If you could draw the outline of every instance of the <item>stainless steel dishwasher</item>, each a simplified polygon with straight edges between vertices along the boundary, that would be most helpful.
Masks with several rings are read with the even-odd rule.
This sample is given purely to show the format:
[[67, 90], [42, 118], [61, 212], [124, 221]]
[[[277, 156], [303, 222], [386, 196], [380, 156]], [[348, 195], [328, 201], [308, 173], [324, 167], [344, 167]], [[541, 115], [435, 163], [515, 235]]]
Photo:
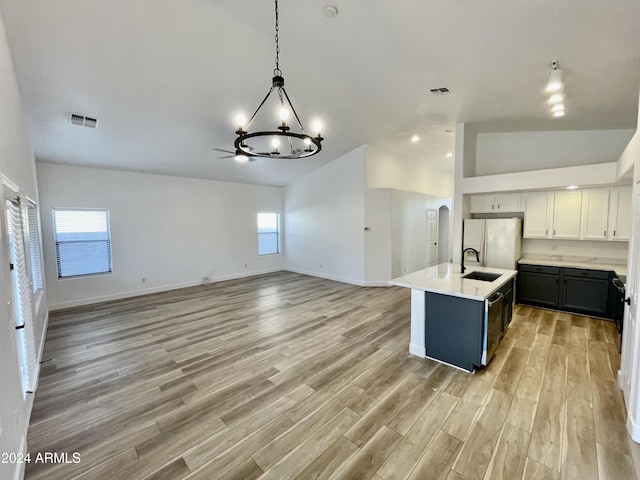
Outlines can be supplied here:
[[497, 292], [486, 300], [485, 327], [485, 351], [483, 355], [484, 365], [488, 364], [495, 354], [495, 351], [500, 341], [502, 333], [503, 311], [503, 292]]

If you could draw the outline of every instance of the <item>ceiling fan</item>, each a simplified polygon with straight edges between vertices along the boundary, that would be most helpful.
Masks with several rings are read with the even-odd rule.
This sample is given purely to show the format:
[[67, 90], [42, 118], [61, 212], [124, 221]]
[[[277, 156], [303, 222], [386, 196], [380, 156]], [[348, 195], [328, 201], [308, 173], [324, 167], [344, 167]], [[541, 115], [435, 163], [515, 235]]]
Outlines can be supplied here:
[[232, 158], [239, 162], [254, 161], [258, 158], [257, 157], [249, 155], [238, 150], [234, 151], [227, 150], [219, 148], [213, 148], [213, 150], [220, 152], [229, 154], [227, 155], [222, 155], [217, 158], [223, 159]]

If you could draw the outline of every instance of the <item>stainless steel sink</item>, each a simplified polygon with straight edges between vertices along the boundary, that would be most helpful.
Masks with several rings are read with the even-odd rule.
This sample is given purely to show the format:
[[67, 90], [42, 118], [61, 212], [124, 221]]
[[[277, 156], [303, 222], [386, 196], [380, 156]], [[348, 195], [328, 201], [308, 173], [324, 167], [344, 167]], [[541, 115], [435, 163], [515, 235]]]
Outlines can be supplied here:
[[475, 280], [491, 282], [495, 280], [501, 276], [501, 274], [486, 272], [474, 271], [462, 276], [462, 278], [471, 280]]

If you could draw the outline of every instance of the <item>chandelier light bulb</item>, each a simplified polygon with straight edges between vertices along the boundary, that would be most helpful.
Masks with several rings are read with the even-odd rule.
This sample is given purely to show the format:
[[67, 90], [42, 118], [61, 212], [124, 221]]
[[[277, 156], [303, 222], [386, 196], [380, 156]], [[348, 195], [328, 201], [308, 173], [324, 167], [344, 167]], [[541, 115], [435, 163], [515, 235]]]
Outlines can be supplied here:
[[417, 135], [413, 135], [411, 139], [411, 142], [414, 143], [418, 142], [420, 139], [421, 138]]
[[565, 108], [564, 105], [565, 104], [560, 103], [553, 105], [553, 106], [551, 110], [553, 111], [551, 112], [564, 111]]
[[553, 112], [553, 116], [556, 117], [563, 117], [565, 115], [565, 111], [563, 110], [559, 110], [561, 111], [557, 111]]
[[279, 116], [283, 124], [286, 124], [289, 118], [289, 110], [284, 107], [282, 107], [279, 111]]
[[279, 153], [278, 149], [280, 145], [280, 140], [277, 138], [273, 138], [271, 142], [272, 149], [272, 153], [274, 154], [278, 154]]
[[313, 124], [313, 129], [317, 136], [319, 137], [323, 126], [321, 122], [319, 121], [315, 121]]
[[238, 114], [236, 117], [236, 123], [241, 129], [245, 126], [246, 122], [246, 117], [242, 114]]

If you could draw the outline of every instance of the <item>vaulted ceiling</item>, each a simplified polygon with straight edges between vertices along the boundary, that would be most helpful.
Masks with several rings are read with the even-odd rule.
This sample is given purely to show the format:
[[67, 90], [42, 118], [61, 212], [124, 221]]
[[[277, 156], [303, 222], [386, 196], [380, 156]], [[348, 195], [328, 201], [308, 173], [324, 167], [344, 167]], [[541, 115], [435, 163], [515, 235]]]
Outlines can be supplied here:
[[[640, 75], [640, 1], [616, 0], [607, 3], [579, 0], [539, 0], [519, 3], [512, 0], [406, 0], [399, 2], [376, 0], [334, 0], [340, 14], [334, 18], [324, 17], [323, 8], [329, 0], [280, 0], [280, 62], [293, 103], [305, 123], [316, 117], [323, 119], [325, 140], [322, 154], [307, 160], [262, 159], [239, 165], [232, 158], [222, 159], [214, 148], [232, 148], [237, 111], [251, 114], [269, 88], [274, 64], [274, 3], [268, 0], [0, 0], [0, 6], [15, 64], [33, 146], [38, 161], [282, 186], [360, 145], [374, 144], [393, 152], [397, 158], [421, 159], [439, 169], [451, 169], [455, 122], [473, 123], [479, 131], [507, 131], [636, 128]], [[561, 62], [566, 86], [566, 117], [551, 118], [543, 90], [552, 59]], [[73, 126], [68, 120], [71, 112], [99, 118], [98, 129]], [[429, 89], [446, 86], [454, 93], [435, 97]], [[409, 141], [414, 133], [422, 138], [417, 144]]]

